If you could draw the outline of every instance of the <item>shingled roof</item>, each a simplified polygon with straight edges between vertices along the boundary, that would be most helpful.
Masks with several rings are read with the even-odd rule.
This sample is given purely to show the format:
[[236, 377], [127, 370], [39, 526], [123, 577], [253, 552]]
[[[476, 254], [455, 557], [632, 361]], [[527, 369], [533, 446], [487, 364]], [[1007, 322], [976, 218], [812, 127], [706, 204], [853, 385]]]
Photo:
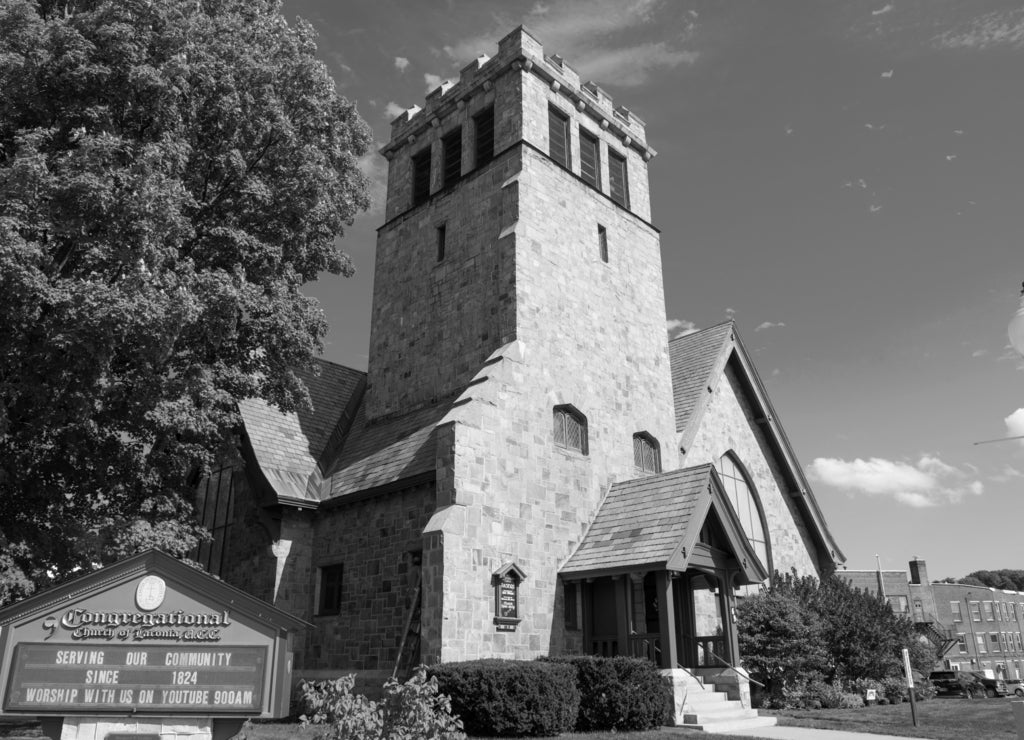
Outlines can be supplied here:
[[731, 349], [731, 345], [727, 344], [734, 334], [734, 325], [732, 320], [718, 325], [673, 339], [669, 344], [669, 349], [677, 432], [684, 432], [694, 420], [698, 419], [708, 395], [708, 386], [716, 368], [721, 373], [727, 358], [726, 348]]
[[712, 508], [716, 510], [723, 527], [751, 580], [756, 582], [768, 575], [742, 532], [742, 528], [711, 464], [706, 464], [613, 484], [582, 542], [559, 572], [566, 577], [648, 570], [685, 570], [698, 545], [700, 531]]
[[356, 404], [361, 397], [365, 382], [365, 373], [324, 360], [316, 360], [320, 373], [299, 370], [295, 372], [306, 385], [311, 401], [311, 408], [284, 413], [263, 400], [247, 399], [238, 404], [249, 446], [261, 472], [279, 499], [314, 502], [319, 498], [320, 469], [318, 463], [329, 446], [347, 431]]
[[436, 465], [436, 426], [452, 406], [450, 401], [419, 409], [401, 416], [368, 423], [362, 406], [358, 411], [347, 440], [336, 459], [325, 464], [326, 473], [322, 499], [338, 499], [392, 484], [401, 480], [433, 473]]

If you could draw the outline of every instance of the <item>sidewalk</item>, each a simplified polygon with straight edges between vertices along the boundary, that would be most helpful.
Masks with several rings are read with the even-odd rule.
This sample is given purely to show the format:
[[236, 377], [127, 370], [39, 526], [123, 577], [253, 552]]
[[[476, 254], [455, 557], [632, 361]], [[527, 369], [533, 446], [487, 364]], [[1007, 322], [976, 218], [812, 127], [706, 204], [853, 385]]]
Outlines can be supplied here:
[[[908, 740], [905, 737], [857, 732], [785, 726], [775, 726], [771, 727], [757, 728], [748, 730], [732, 731], [732, 735], [783, 740]], [[911, 740], [925, 740], [921, 738], [914, 738]]]

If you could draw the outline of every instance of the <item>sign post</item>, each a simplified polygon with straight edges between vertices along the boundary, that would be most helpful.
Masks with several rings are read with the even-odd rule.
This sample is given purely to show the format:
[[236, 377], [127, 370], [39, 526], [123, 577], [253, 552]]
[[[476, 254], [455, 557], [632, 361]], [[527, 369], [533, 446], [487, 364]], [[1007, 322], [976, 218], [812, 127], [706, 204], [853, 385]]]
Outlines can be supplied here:
[[909, 656], [909, 650], [903, 647], [902, 654], [904, 667], [906, 678], [911, 709], [912, 720], [914, 727], [918, 726], [915, 691], [913, 676]]
[[306, 623], [153, 549], [27, 599], [0, 612], [0, 716], [37, 716], [51, 737], [72, 740], [80, 737], [161, 738], [216, 740], [234, 735], [247, 717], [284, 717], [289, 709], [291, 665], [290, 635]]

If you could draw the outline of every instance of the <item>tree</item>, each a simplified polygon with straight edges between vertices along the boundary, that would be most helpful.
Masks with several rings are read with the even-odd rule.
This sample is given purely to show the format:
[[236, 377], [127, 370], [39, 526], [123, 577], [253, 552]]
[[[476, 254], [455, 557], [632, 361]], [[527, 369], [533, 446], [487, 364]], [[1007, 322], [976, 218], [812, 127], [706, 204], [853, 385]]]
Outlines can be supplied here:
[[368, 201], [358, 159], [370, 146], [370, 133], [353, 105], [338, 95], [326, 69], [315, 57], [314, 32], [305, 22], [286, 23], [275, 0], [0, 0], [0, 383], [0, 601], [9, 601], [55, 579], [153, 545], [182, 556], [204, 536], [192, 517], [192, 483], [231, 444], [238, 425], [236, 399], [258, 396], [288, 411], [309, 400], [293, 369], [310, 366], [327, 327], [318, 303], [302, 295], [299, 287], [323, 271], [350, 274], [353, 267], [334, 241]]
[[832, 575], [820, 580], [811, 576], [776, 573], [772, 587], [759, 595], [743, 599], [736, 610], [740, 630], [740, 650], [744, 663], [756, 678], [778, 690], [776, 676], [782, 676], [787, 687], [797, 680], [820, 676], [833, 684], [866, 678], [879, 680], [900, 675], [902, 648], [910, 649], [914, 660], [924, 663], [922, 670], [926, 671], [934, 661], [934, 651], [927, 661], [912, 622], [894, 613], [885, 600], [876, 595], [852, 587], [838, 576]]

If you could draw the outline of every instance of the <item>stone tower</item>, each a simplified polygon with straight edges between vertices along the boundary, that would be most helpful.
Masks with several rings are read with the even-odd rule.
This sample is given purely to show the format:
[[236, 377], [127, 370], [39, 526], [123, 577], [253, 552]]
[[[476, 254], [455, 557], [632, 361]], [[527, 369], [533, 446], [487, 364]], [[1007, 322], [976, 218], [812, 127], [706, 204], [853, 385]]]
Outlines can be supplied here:
[[[501, 40], [495, 57], [481, 56], [428, 96], [423, 108], [413, 108], [393, 121], [391, 141], [380, 151], [390, 161], [385, 222], [379, 230], [365, 410], [370, 424], [438, 404], [452, 404], [437, 433], [436, 511], [424, 534], [423, 658], [427, 660], [466, 659], [481, 656], [527, 657], [575, 648], [557, 571], [582, 538], [610, 484], [642, 475], [641, 458], [666, 471], [678, 465], [658, 231], [651, 223], [647, 168], [654, 151], [646, 144], [644, 123], [591, 82], [581, 84], [578, 74], [558, 56], [548, 54], [529, 32], [520, 27]], [[520, 587], [522, 625], [514, 631], [497, 631], [493, 622], [492, 575], [512, 563], [527, 576]]]

